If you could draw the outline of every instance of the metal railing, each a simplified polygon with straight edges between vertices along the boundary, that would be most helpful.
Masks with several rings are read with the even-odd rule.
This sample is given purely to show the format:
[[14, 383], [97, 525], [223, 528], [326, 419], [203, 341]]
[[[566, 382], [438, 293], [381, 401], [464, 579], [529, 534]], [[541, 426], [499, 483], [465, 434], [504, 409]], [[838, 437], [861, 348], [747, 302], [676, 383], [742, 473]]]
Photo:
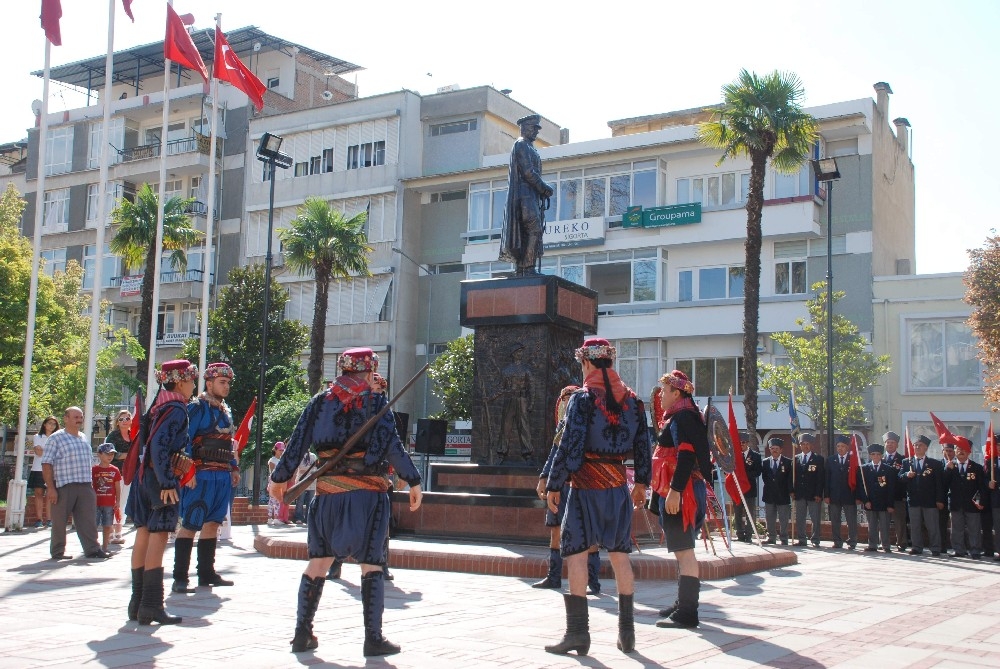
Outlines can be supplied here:
[[[166, 150], [168, 156], [197, 152], [203, 155], [210, 155], [210, 138], [202, 135], [197, 135], [193, 137], [167, 141]], [[121, 150], [120, 155], [123, 163], [160, 157], [161, 142], [155, 142]], [[217, 143], [217, 158], [221, 153], [221, 143]]]

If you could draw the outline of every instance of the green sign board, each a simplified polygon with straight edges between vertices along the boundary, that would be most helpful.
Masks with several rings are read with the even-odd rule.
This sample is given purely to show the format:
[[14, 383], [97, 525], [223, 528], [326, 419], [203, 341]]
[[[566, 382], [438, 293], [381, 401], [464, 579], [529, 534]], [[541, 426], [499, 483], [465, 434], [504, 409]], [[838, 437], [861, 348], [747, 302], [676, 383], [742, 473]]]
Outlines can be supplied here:
[[641, 205], [636, 205], [634, 206], [628, 206], [622, 220], [622, 227], [625, 228], [641, 227], [643, 223], [643, 209]]
[[701, 203], [691, 203], [650, 208], [642, 210], [642, 227], [661, 227], [683, 225], [701, 222]]

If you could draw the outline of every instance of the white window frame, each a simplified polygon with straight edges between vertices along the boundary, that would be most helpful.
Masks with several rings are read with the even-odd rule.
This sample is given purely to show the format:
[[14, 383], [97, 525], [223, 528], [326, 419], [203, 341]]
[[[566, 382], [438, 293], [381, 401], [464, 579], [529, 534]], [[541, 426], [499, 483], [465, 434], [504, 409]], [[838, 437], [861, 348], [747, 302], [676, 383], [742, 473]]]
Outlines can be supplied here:
[[[960, 342], [953, 345], [955, 349], [951, 351], [946, 338], [948, 325], [959, 325], [968, 329], [967, 314], [949, 314], [931, 315], [903, 315], [900, 330], [901, 337], [900, 351], [904, 361], [901, 371], [903, 375], [902, 384], [904, 394], [983, 393], [983, 367], [978, 355], [978, 347], [970, 330], [972, 341], [964, 345]], [[920, 372], [914, 366], [912, 330], [915, 326], [941, 324], [943, 331], [943, 349], [937, 352], [928, 350], [927, 357], [931, 358], [927, 364], [934, 365], [935, 358], [941, 366], [943, 385], [918, 385], [914, 383], [914, 375]], [[975, 361], [977, 383], [970, 385], [957, 386], [949, 385], [948, 374], [949, 365], [946, 360], [951, 357], [967, 361]]]
[[70, 191], [69, 187], [44, 191], [43, 200], [42, 234], [46, 234], [64, 232], [68, 231]]
[[46, 176], [67, 173], [72, 170], [74, 126], [69, 125], [49, 129], [46, 139], [45, 163], [44, 167]]
[[[744, 380], [743, 375], [743, 361], [742, 356], [717, 356], [713, 357], [681, 358], [674, 361], [674, 367], [688, 374], [695, 387], [695, 394], [704, 397], [727, 396], [729, 388], [718, 388], [719, 380], [718, 365], [720, 361], [730, 362], [736, 360], [736, 384], [733, 390], [733, 395], [742, 397]], [[698, 364], [710, 360], [714, 363], [711, 382], [711, 387], [708, 387], [709, 380], [698, 377]]]
[[[745, 206], [749, 184], [749, 170], [736, 170], [706, 174], [681, 176], [675, 179], [675, 194], [676, 204], [701, 203], [703, 211], [732, 209]], [[724, 183], [730, 179], [733, 183], [733, 200], [723, 201]], [[715, 193], [716, 197], [712, 197], [712, 183], [715, 183]]]
[[43, 265], [43, 272], [50, 277], [54, 276], [56, 272], [64, 273], [66, 268], [66, 248], [55, 248], [40, 251], [40, 257], [45, 261]]
[[457, 121], [435, 124], [431, 124], [429, 128], [430, 136], [434, 137], [453, 134], [457, 134], [476, 130], [478, 125], [476, 117]]
[[[744, 271], [744, 265], [728, 265], [686, 268], [678, 270], [678, 292], [677, 301], [682, 302], [694, 302], [711, 301], [727, 299], [738, 299], [743, 297], [746, 291], [737, 295], [732, 294], [732, 280], [734, 271]], [[725, 287], [726, 295], [719, 297], [701, 297], [701, 273], [709, 270], [725, 270]], [[691, 299], [682, 299], [681, 292], [682, 277], [686, 274], [690, 274]]]

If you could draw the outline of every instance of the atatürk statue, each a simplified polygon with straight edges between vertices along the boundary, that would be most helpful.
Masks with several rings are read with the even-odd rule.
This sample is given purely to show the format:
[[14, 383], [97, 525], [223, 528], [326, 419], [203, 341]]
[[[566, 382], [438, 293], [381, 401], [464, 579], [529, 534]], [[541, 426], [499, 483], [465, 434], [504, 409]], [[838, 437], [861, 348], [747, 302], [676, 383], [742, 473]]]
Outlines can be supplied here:
[[542, 254], [542, 235], [544, 227], [544, 212], [548, 207], [548, 199], [553, 193], [553, 188], [541, 179], [541, 159], [533, 144], [541, 128], [539, 115], [529, 115], [518, 120], [521, 135], [513, 146], [510, 157], [508, 191], [499, 259], [514, 263], [517, 276], [539, 274], [538, 264]]

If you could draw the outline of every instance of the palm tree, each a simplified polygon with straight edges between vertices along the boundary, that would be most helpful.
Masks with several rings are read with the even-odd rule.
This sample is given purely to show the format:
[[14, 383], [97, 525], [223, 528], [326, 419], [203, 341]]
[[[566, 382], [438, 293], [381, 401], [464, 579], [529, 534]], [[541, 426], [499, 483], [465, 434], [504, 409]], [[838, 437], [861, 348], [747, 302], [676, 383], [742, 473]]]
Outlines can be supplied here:
[[[113, 224], [119, 226], [108, 247], [111, 251], [122, 258], [125, 268], [130, 270], [142, 267], [144, 271], [141, 287], [141, 307], [138, 338], [145, 354], [144, 359], [137, 361], [137, 378], [145, 384], [150, 356], [149, 344], [154, 306], [152, 302], [153, 282], [157, 250], [154, 245], [157, 227], [158, 197], [149, 184], [143, 184], [138, 191], [134, 203], [123, 198], [112, 213]], [[173, 196], [164, 203], [164, 214], [162, 248], [172, 251], [169, 261], [171, 267], [178, 271], [185, 271], [187, 262], [185, 250], [200, 240], [204, 234], [194, 228], [186, 212], [195, 199]]]
[[757, 359], [762, 233], [761, 226], [765, 169], [769, 158], [774, 169], [788, 173], [794, 172], [809, 155], [818, 134], [815, 118], [803, 111], [800, 102], [805, 94], [798, 75], [776, 71], [762, 77], [743, 69], [735, 81], [724, 86], [722, 105], [710, 109], [712, 120], [698, 125], [698, 136], [702, 143], [724, 151], [717, 164], [722, 164], [727, 157], [750, 156], [751, 166], [747, 204], [747, 236], [745, 244], [745, 257], [743, 367], [747, 430], [756, 431], [758, 382]]
[[315, 284], [314, 312], [310, 338], [310, 353], [307, 369], [309, 392], [314, 395], [319, 389], [322, 380], [329, 287], [331, 280], [337, 278], [348, 278], [354, 275], [370, 277], [367, 254], [371, 252], [364, 227], [367, 220], [367, 212], [362, 212], [348, 219], [344, 214], [332, 208], [326, 200], [320, 197], [309, 197], [298, 211], [298, 215], [290, 222], [290, 227], [279, 231], [285, 263], [301, 275], [314, 274]]

